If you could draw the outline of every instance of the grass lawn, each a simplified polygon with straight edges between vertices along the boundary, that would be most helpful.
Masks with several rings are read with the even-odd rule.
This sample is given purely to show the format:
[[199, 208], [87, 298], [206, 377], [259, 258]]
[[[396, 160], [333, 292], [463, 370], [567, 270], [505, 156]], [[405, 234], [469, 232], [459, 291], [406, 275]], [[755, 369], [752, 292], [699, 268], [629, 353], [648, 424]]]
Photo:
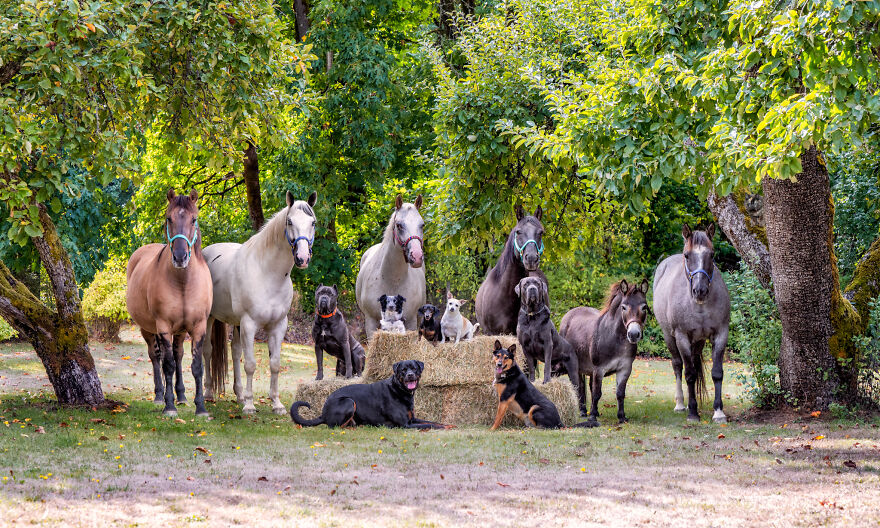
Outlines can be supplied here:
[[[510, 429], [491, 433], [485, 427], [423, 432], [369, 428], [334, 430], [323, 427], [299, 429], [285, 416], [272, 415], [267, 396], [269, 372], [265, 345], [259, 345], [255, 392], [258, 414], [244, 417], [231, 395], [207, 406], [214, 419], [196, 419], [193, 406], [180, 407], [179, 419], [164, 418], [152, 399], [152, 371], [142, 342], [128, 331], [121, 345], [92, 344], [106, 396], [126, 404], [115, 411], [58, 409], [40, 363], [27, 344], [0, 344], [0, 512], [3, 525], [45, 524], [63, 526], [282, 526], [641, 526], [880, 526], [880, 420], [848, 422], [793, 415], [756, 418], [743, 400], [732, 373], [742, 367], [726, 364], [725, 408], [732, 422], [724, 427], [709, 423], [686, 424], [684, 414], [673, 413], [673, 378], [669, 361], [638, 361], [629, 385], [626, 410], [631, 423], [618, 426], [611, 377], [605, 381], [600, 429], [544, 431]], [[283, 350], [282, 401], [289, 405], [296, 384], [315, 376], [314, 356], [310, 348], [286, 345]], [[704, 420], [712, 417], [710, 400], [701, 409]], [[186, 373], [187, 396], [192, 399], [193, 379]]]

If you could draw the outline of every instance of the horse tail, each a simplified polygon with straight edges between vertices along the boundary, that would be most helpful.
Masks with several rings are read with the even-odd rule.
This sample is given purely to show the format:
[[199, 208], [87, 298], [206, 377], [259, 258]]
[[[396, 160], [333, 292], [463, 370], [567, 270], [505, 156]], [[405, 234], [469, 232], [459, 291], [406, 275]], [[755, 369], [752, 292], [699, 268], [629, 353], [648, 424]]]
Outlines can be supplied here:
[[696, 374], [695, 387], [696, 396], [701, 404], [708, 395], [705, 379], [705, 365], [703, 359], [703, 350], [694, 351], [692, 352], [694, 369]]
[[227, 325], [219, 320], [215, 320], [212, 327], [211, 338], [212, 351], [211, 356], [210, 373], [212, 390], [218, 395], [225, 392], [225, 387], [226, 375], [228, 367], [227, 340]]
[[290, 408], [290, 414], [293, 421], [295, 423], [302, 426], [316, 426], [324, 423], [323, 415], [319, 417], [311, 420], [302, 418], [299, 414], [298, 409], [303, 406], [310, 409], [311, 405], [305, 401], [295, 401]]

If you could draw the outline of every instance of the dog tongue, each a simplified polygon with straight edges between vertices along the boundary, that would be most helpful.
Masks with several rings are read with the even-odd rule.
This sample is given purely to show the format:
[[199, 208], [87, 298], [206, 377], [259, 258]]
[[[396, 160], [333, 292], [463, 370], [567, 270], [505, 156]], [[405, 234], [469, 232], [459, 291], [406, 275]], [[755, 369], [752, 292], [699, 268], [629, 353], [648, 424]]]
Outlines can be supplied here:
[[501, 374], [503, 370], [503, 368], [501, 367], [496, 367], [496, 374]]
[[409, 390], [415, 390], [417, 386], [417, 381], [408, 381], [407, 380], [406, 385]]

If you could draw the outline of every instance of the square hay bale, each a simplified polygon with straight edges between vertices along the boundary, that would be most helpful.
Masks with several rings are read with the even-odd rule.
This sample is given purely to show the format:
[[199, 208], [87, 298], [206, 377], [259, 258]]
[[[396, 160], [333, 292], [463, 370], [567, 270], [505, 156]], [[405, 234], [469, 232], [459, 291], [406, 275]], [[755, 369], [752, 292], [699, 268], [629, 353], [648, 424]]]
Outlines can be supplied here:
[[347, 379], [343, 377], [336, 377], [334, 376], [320, 381], [312, 380], [303, 383], [298, 386], [294, 395], [294, 401], [307, 401], [311, 405], [310, 409], [303, 407], [299, 410], [300, 416], [307, 419], [312, 419], [319, 416], [326, 400], [334, 391], [345, 386], [357, 383], [366, 383], [362, 377], [355, 377]]
[[443, 343], [431, 344], [423, 339], [419, 340], [416, 331], [403, 334], [378, 331], [373, 334], [366, 348], [366, 365], [364, 375], [367, 380], [374, 381], [386, 378], [392, 374], [392, 365], [398, 361], [409, 360], [420, 360], [426, 365], [421, 380], [423, 385], [434, 387], [453, 386], [472, 384], [491, 384], [494, 379], [494, 368], [492, 362], [492, 353], [496, 338], [506, 347], [516, 342], [515, 336], [508, 335], [494, 336], [476, 336], [471, 340], [457, 343]]

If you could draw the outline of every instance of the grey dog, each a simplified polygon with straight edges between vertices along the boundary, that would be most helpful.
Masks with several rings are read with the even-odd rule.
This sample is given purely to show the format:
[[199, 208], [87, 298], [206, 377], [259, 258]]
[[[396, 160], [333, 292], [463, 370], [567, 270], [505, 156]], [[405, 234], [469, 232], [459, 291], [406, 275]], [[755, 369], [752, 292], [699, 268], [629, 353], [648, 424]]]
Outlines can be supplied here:
[[320, 285], [315, 292], [316, 312], [312, 335], [315, 345], [317, 368], [316, 380], [323, 379], [323, 351], [337, 358], [336, 375], [340, 376], [344, 374], [347, 379], [353, 375], [361, 376], [365, 365], [365, 352], [363, 347], [351, 334], [342, 313], [337, 308], [338, 291], [336, 285], [330, 286]]

